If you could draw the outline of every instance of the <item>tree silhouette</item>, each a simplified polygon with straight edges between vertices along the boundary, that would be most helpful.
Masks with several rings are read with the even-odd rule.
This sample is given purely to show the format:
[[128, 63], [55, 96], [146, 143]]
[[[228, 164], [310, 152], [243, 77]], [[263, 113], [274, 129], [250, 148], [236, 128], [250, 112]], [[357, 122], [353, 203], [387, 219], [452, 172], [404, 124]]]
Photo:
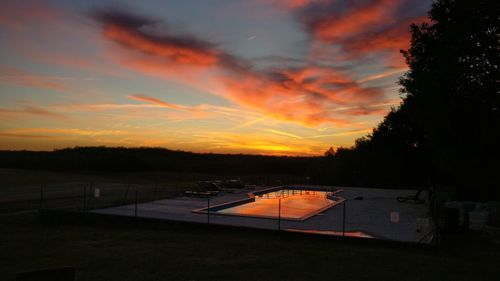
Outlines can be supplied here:
[[411, 48], [402, 52], [409, 69], [400, 79], [402, 104], [391, 111], [370, 135], [357, 140], [352, 149], [339, 149], [335, 158], [335, 179], [341, 182], [365, 182], [369, 184], [406, 183], [423, 184], [431, 181], [436, 184], [454, 185], [461, 191], [470, 195], [472, 187], [475, 194], [486, 196], [498, 196], [497, 186], [500, 181], [498, 170], [500, 155], [500, 61], [500, 1], [494, 0], [460, 1], [456, 0], [441, 0], [434, 3], [429, 14], [429, 22], [411, 26]]
[[410, 49], [402, 52], [410, 69], [400, 80], [404, 99], [399, 112], [413, 136], [406, 141], [422, 147], [421, 151], [434, 172], [434, 180], [457, 185], [470, 185], [474, 183], [491, 184], [491, 179], [498, 177], [492, 168], [499, 156], [500, 100], [499, 78], [500, 74], [500, 2], [493, 0], [463, 1], [443, 0], [435, 2], [430, 12], [431, 23], [411, 26], [412, 37]]
[[324, 153], [325, 157], [333, 157], [335, 154], [335, 149], [334, 151], [333, 147], [331, 147]]

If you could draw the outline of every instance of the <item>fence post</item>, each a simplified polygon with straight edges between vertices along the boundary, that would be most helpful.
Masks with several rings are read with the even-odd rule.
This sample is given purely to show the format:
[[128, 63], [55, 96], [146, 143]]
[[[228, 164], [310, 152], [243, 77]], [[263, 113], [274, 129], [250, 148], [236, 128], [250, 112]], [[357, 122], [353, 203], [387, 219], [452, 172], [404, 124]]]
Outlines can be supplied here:
[[157, 175], [155, 182], [154, 191], [154, 195], [153, 195], [155, 200], [158, 200], [160, 196], [159, 195], [159, 179]]
[[128, 200], [128, 195], [131, 184], [130, 183], [130, 179], [127, 184], [127, 188], [125, 194], [125, 202], [129, 201]]
[[40, 184], [40, 196], [39, 209], [41, 210], [43, 207], [43, 184], [44, 183]]
[[138, 208], [137, 204], [138, 206], [138, 190], [136, 190], [135, 193], [135, 217], [137, 217]]
[[279, 199], [278, 210], [279, 208], [278, 213], [278, 231], [282, 230], [281, 229], [281, 196]]
[[84, 185], [83, 196], [83, 207], [82, 209], [84, 213], [86, 209], [86, 201], [87, 191], [87, 187], [88, 186]]
[[93, 195], [94, 185], [93, 186], [93, 181], [91, 181], [88, 192], [87, 202], [86, 205], [87, 209], [91, 209], [91, 203]]
[[210, 194], [207, 194], [207, 224], [210, 224]]
[[345, 237], [345, 232], [346, 216], [346, 205], [347, 199], [345, 199], [343, 203], [343, 212], [342, 229], [342, 236]]

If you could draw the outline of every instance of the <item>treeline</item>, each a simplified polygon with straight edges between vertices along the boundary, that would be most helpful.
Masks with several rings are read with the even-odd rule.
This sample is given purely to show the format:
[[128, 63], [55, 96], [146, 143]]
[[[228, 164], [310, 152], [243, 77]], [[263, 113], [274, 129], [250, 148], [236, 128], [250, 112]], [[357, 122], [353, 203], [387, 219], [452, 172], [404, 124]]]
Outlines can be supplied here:
[[0, 168], [55, 170], [60, 171], [161, 171], [230, 174], [252, 174], [259, 173], [292, 174], [306, 175], [312, 167], [317, 165], [319, 157], [286, 157], [234, 154], [224, 154], [196, 153], [170, 150], [163, 148], [152, 148], [148, 147], [138, 148], [112, 147], [76, 147], [50, 151], [0, 151]]

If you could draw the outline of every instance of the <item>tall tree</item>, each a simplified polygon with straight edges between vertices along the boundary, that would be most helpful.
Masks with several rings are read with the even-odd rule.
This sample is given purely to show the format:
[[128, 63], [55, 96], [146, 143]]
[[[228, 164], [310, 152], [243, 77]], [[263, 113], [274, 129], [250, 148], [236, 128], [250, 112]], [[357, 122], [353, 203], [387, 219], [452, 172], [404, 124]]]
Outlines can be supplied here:
[[434, 3], [430, 13], [431, 22], [411, 27], [412, 36], [411, 47], [403, 53], [410, 69], [400, 80], [404, 101], [400, 110], [407, 118], [408, 124], [416, 134], [416, 145], [422, 145], [436, 173], [441, 179], [454, 184], [469, 184], [473, 182], [489, 183], [487, 178], [498, 178], [493, 166], [499, 160], [500, 128], [500, 1], [488, 0], [463, 1], [459, 0], [441, 0]]
[[[357, 140], [354, 148], [337, 151], [335, 167], [344, 173], [337, 176], [344, 182], [352, 183], [362, 178], [367, 183], [383, 183], [398, 182], [427, 183], [429, 177], [434, 183], [454, 185], [471, 194], [483, 193], [483, 197], [500, 194], [500, 139], [500, 0], [438, 0], [432, 6], [428, 22], [411, 26], [411, 45], [409, 49], [402, 51], [409, 69], [400, 79], [402, 102], [398, 108], [391, 111], [380, 125], [368, 136]], [[352, 178], [346, 178], [346, 170]]]

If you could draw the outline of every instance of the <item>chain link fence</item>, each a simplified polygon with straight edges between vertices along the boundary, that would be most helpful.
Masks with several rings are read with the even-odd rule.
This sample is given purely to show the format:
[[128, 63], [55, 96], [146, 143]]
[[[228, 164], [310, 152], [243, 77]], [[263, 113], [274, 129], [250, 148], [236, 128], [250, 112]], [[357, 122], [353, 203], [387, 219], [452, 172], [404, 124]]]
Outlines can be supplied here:
[[293, 181], [305, 179], [254, 177], [246, 180], [213, 180], [198, 182], [164, 182], [159, 180], [136, 182], [127, 181], [119, 182], [72, 182], [32, 185], [23, 189], [24, 193], [15, 193], [2, 202], [0, 211], [55, 210], [145, 218], [245, 227], [345, 237], [353, 237], [423, 243], [433, 243], [437, 237], [436, 218], [439, 211], [437, 205], [427, 193], [416, 194], [410, 190], [388, 190], [364, 188], [336, 187], [322, 187], [311, 185], [296, 185]]

